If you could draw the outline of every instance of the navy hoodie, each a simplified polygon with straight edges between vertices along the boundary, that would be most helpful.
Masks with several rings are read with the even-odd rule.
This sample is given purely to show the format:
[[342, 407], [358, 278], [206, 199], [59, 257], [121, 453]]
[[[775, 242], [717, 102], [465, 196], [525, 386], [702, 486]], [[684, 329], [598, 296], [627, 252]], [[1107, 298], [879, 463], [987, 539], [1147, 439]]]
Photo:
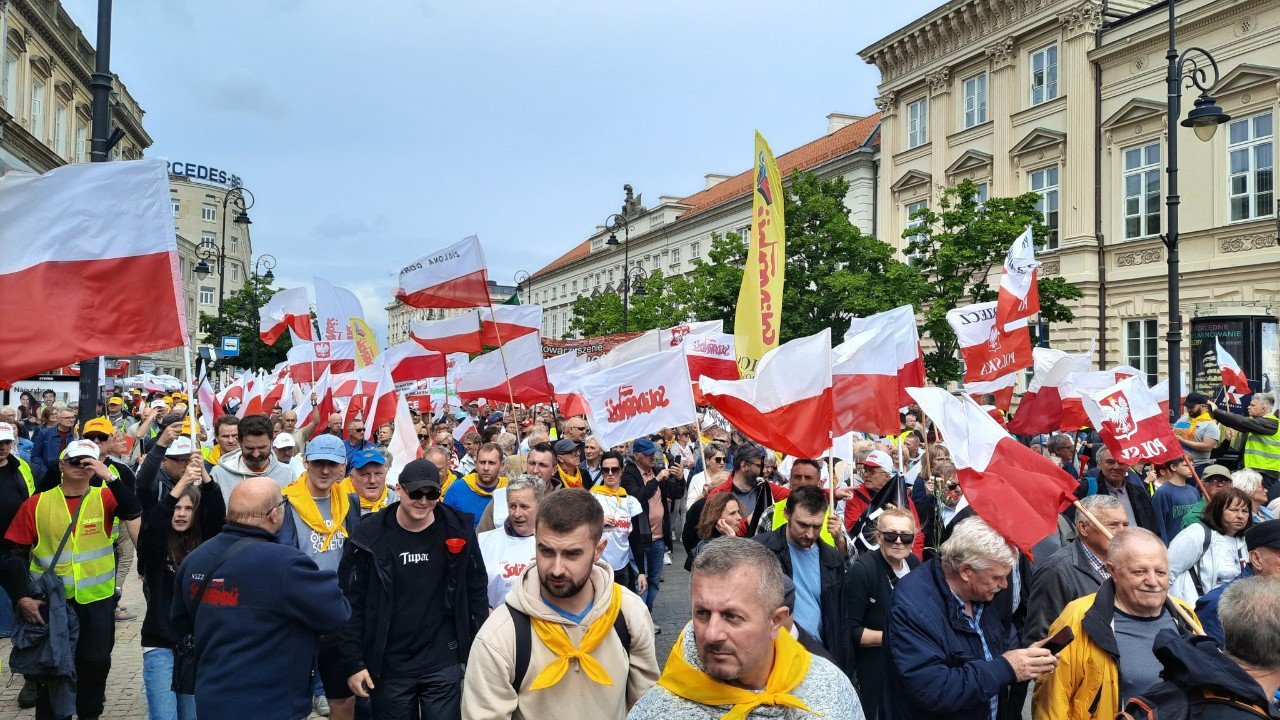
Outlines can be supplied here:
[[191, 631], [194, 596], [205, 573], [239, 538], [257, 538], [215, 571], [201, 604], [196, 621], [195, 641], [198, 664], [195, 697], [199, 717], [253, 718], [257, 720], [296, 720], [310, 715], [313, 690], [311, 672], [317, 652], [317, 635], [336, 632], [350, 615], [350, 606], [340, 590], [334, 570], [322, 571], [302, 551], [276, 543], [275, 535], [263, 529], [237, 524], [226, 524], [221, 533], [196, 549], [181, 563], [175, 584], [172, 622], [176, 637]]

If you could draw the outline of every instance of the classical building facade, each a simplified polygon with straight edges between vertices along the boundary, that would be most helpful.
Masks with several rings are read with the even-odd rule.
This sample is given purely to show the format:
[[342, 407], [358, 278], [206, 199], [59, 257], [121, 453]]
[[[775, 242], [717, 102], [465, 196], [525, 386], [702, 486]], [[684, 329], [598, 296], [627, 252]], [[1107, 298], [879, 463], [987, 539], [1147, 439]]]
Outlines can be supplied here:
[[[542, 333], [545, 338], [558, 339], [570, 336], [573, 302], [579, 298], [623, 290], [624, 258], [647, 274], [660, 269], [666, 277], [692, 273], [696, 260], [704, 259], [711, 246], [712, 234], [738, 233], [747, 238], [751, 217], [752, 170], [733, 175], [706, 174], [704, 189], [686, 197], [660, 196], [654, 206], [628, 214], [627, 232], [617, 231], [618, 246], [606, 244], [610, 233], [603, 225], [568, 252], [521, 281], [521, 297], [544, 308]], [[809, 170], [824, 178], [841, 177], [850, 182], [846, 200], [852, 222], [867, 234], [876, 232], [875, 195], [879, 116], [829, 115], [827, 135], [776, 157], [781, 175], [787, 179], [794, 169]]]
[[[939, 189], [970, 178], [991, 196], [1010, 196], [1036, 190], [1053, 236], [1040, 255], [1044, 275], [1064, 277], [1082, 288], [1085, 297], [1073, 303], [1076, 321], [1049, 328], [1052, 346], [1080, 351], [1096, 340], [1103, 367], [1125, 362], [1145, 370], [1151, 379], [1168, 374], [1162, 337], [1168, 326], [1166, 254], [1160, 237], [1166, 228], [1164, 161], [1167, 157], [1166, 4], [1137, 0], [969, 0], [949, 3], [865, 48], [859, 55], [880, 70], [881, 157], [878, 205], [883, 221], [878, 237], [902, 247], [911, 212], [938, 201]], [[1177, 2], [1179, 49], [1197, 45], [1213, 52], [1225, 77], [1214, 95], [1234, 119], [1205, 144], [1188, 129], [1180, 127], [1182, 317], [1198, 315], [1268, 313], [1278, 290], [1272, 159], [1280, 75], [1280, 5], [1262, 0]], [[1196, 96], [1188, 91], [1183, 97], [1183, 118]]]
[[[410, 325], [414, 321], [429, 321], [440, 320], [466, 313], [472, 310], [467, 309], [414, 308], [396, 299], [385, 307], [388, 318], [388, 347], [410, 340]], [[490, 280], [487, 285], [491, 303], [497, 305], [508, 301], [517, 290], [514, 286], [500, 284], [496, 281]]]

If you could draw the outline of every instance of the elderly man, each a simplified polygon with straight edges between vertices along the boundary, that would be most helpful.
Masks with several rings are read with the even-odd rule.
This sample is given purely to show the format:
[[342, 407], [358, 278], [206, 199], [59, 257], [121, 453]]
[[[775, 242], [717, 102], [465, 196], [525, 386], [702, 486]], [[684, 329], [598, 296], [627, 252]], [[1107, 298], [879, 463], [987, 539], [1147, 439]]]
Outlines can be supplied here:
[[755, 709], [768, 706], [767, 717], [810, 717], [849, 720], [859, 720], [865, 716], [849, 679], [834, 664], [805, 650], [784, 626], [789, 615], [783, 598], [784, 575], [775, 555], [763, 546], [741, 538], [719, 538], [708, 543], [694, 561], [691, 587], [693, 619], [684, 630], [655, 687], [643, 696], [627, 716], [629, 720], [669, 720], [675, 718], [756, 717]]
[[361, 516], [381, 510], [398, 501], [400, 496], [387, 485], [387, 472], [390, 461], [389, 452], [382, 448], [368, 448], [356, 453], [351, 460], [349, 476], [341, 481], [338, 486], [341, 491], [359, 496]]
[[[1069, 627], [1075, 639], [1060, 652], [1058, 669], [1037, 681], [1033, 698], [1033, 715], [1039, 720], [1061, 720], [1084, 717], [1111, 720], [1130, 699], [1160, 681], [1161, 666], [1152, 649], [1156, 636], [1164, 629], [1172, 630], [1183, 636], [1201, 633], [1198, 621], [1189, 624], [1182, 615], [1194, 618], [1188, 605], [1168, 595], [1169, 583], [1167, 551], [1159, 536], [1142, 528], [1130, 528], [1117, 533], [1109, 544], [1107, 566], [1110, 576], [1095, 593], [1070, 602], [1049, 630], [1050, 637]], [[1082, 704], [1088, 708], [1087, 714], [1080, 712]]]
[[[1110, 539], [1096, 526], [1081, 514], [1075, 520], [1076, 540], [1062, 548], [1036, 566], [1030, 585], [1027, 614], [1021, 635], [1024, 646], [1047, 636], [1048, 628], [1069, 602], [1094, 593], [1110, 577], [1106, 562]], [[1081, 504], [1113, 535], [1129, 526], [1123, 507], [1118, 500], [1108, 495], [1094, 495], [1081, 500]]]
[[1078, 464], [1076, 460], [1075, 443], [1070, 435], [1063, 433], [1059, 433], [1052, 436], [1049, 442], [1049, 450], [1051, 455], [1059, 459], [1063, 470], [1073, 478], [1079, 480]]
[[1130, 526], [1142, 528], [1158, 534], [1160, 529], [1149, 495], [1142, 480], [1128, 471], [1127, 467], [1114, 457], [1108, 447], [1102, 445], [1096, 451], [1097, 468], [1096, 476], [1092, 470], [1081, 481], [1075, 493], [1076, 497], [1081, 499], [1088, 496], [1099, 494], [1107, 494], [1117, 499], [1124, 508]]
[[1280, 421], [1275, 410], [1275, 396], [1269, 392], [1254, 393], [1247, 409], [1247, 417], [1220, 410], [1213, 401], [1208, 402], [1211, 417], [1221, 425], [1243, 434], [1243, 443], [1238, 437], [1233, 445], [1244, 447], [1241, 459], [1243, 467], [1258, 471], [1263, 477], [1267, 488], [1269, 501], [1280, 497]]
[[997, 593], [1006, 586], [1015, 558], [1014, 550], [998, 533], [977, 516], [959, 521], [937, 555], [898, 581], [883, 640], [890, 661], [880, 715], [883, 720], [994, 720], [1015, 715], [1021, 707], [1009, 707], [1012, 687], [1053, 670], [1058, 660], [1038, 643], [1020, 650], [1014, 628], [997, 612], [985, 612]]
[[34, 438], [30, 461], [34, 476], [42, 479], [51, 468], [57, 468], [59, 458], [69, 443], [75, 440], [76, 413], [68, 408], [56, 411], [56, 426], [39, 429]]
[[272, 452], [278, 462], [288, 467], [292, 473], [295, 480], [305, 472], [306, 468], [298, 454], [298, 447], [293, 435], [286, 431], [278, 433], [272, 441]]
[[1280, 578], [1280, 520], [1273, 520], [1253, 525], [1245, 534], [1245, 540], [1248, 553], [1248, 561], [1241, 573], [1236, 579], [1219, 586], [1196, 600], [1196, 612], [1203, 626], [1205, 634], [1217, 640], [1220, 644], [1225, 642], [1222, 628], [1219, 617], [1219, 604], [1222, 595], [1231, 584], [1245, 578], [1256, 575]]

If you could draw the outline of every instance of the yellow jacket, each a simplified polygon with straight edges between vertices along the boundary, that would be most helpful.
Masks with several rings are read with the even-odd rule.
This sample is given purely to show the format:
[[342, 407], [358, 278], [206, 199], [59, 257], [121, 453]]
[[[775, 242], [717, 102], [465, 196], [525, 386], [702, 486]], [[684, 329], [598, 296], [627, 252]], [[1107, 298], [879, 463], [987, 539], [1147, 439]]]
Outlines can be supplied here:
[[[1064, 627], [1071, 627], [1075, 638], [1059, 655], [1060, 665], [1045, 677], [1036, 681], [1032, 706], [1032, 720], [1058, 720], [1113, 719], [1119, 712], [1119, 680], [1116, 643], [1113, 628], [1115, 590], [1113, 581], [1107, 579], [1096, 594], [1081, 597], [1069, 603], [1048, 631], [1050, 638]], [[1203, 633], [1192, 607], [1170, 595], [1164, 604], [1174, 618], [1175, 625], [1181, 634]], [[1190, 629], [1172, 607], [1174, 601], [1196, 620], [1196, 626]]]

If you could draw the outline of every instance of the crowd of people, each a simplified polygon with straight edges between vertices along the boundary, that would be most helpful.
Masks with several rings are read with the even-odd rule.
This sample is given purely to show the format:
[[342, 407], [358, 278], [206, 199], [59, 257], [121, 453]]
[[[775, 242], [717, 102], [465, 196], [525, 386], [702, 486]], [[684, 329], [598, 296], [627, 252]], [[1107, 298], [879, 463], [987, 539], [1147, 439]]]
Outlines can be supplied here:
[[[1242, 416], [1191, 392], [1176, 432], [1188, 455], [1151, 467], [1127, 466], [1090, 430], [1021, 438], [1078, 480], [1077, 499], [1033, 553], [1022, 553], [973, 511], [946, 442], [916, 407], [903, 409], [901, 434], [862, 437], [822, 458], [789, 457], [759, 445], [709, 411], [699, 422], [602, 448], [583, 416], [562, 417], [553, 409], [478, 405], [415, 417], [419, 457], [399, 464], [388, 449], [394, 427], [368, 428], [359, 413], [194, 416], [184, 393], [108, 395], [87, 423], [50, 393], [0, 413], [0, 634], [13, 636], [13, 669], [26, 677], [18, 702], [42, 719], [101, 717], [108, 692], [116, 622], [140, 621], [145, 689], [150, 718], [349, 718], [780, 717], [1018, 719], [1029, 704], [1033, 718], [1187, 717], [1275, 716], [1280, 677], [1280, 426], [1270, 394], [1256, 393]], [[668, 658], [657, 658], [653, 612], [667, 572], [690, 572], [689, 618]], [[124, 584], [141, 583], [146, 609], [120, 606]]]

